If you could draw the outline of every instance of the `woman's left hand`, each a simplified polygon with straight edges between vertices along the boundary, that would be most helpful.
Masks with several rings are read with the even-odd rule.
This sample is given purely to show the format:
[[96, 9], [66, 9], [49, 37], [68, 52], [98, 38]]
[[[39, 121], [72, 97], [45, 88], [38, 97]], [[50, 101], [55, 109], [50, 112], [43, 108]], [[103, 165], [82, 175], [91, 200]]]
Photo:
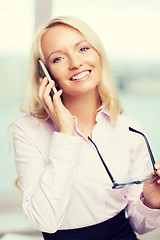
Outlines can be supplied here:
[[[151, 180], [145, 182], [143, 188], [144, 200], [144, 204], [148, 207], [154, 209], [160, 209], [160, 162], [158, 162], [155, 165], [156, 170], [157, 168], [157, 174], [159, 175], [155, 178]], [[149, 176], [147, 177], [152, 177], [153, 175], [153, 173]]]

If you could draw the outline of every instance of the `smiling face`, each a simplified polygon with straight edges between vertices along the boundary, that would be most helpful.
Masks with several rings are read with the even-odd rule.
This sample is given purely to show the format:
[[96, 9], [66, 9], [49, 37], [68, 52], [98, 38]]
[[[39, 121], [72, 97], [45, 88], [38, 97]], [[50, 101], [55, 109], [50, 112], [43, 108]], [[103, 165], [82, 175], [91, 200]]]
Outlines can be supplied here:
[[67, 25], [61, 24], [53, 27], [43, 36], [41, 44], [43, 53], [46, 60], [47, 66], [50, 72], [60, 88], [63, 90], [63, 94], [71, 96], [75, 96], [86, 93], [92, 90], [97, 92], [97, 86], [101, 79], [101, 70], [102, 72], [101, 61], [99, 55], [95, 49], [91, 45], [83, 36], [79, 31]]

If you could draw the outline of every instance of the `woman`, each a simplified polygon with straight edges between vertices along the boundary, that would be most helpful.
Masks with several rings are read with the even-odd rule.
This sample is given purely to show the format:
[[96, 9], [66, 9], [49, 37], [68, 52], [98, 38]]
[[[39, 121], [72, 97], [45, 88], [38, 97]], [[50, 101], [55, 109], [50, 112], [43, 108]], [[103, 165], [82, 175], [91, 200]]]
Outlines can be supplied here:
[[[137, 121], [122, 114], [120, 103], [110, 75], [109, 67], [105, 51], [95, 33], [84, 23], [77, 18], [69, 17], [61, 17], [53, 20], [39, 32], [33, 45], [30, 72], [24, 109], [28, 114], [16, 121], [14, 131], [15, 156], [20, 188], [23, 193], [23, 209], [26, 215], [38, 229], [43, 232], [44, 239], [82, 239], [86, 240], [103, 239], [111, 240], [116, 239], [137, 239], [134, 232], [143, 233], [150, 231], [159, 226], [160, 218], [160, 162], [155, 164], [156, 175], [151, 172], [149, 181], [145, 181], [144, 185], [134, 185], [119, 189], [112, 189], [112, 173], [118, 182], [126, 182], [143, 179], [147, 176], [148, 155], [144, 139], [140, 134], [129, 131], [129, 126], [143, 132], [141, 124]], [[42, 59], [54, 80], [50, 84], [47, 78], [42, 78], [39, 59]], [[51, 96], [52, 87], [56, 87], [58, 91]], [[125, 209], [129, 218], [125, 218]], [[110, 171], [106, 173], [105, 168]]]

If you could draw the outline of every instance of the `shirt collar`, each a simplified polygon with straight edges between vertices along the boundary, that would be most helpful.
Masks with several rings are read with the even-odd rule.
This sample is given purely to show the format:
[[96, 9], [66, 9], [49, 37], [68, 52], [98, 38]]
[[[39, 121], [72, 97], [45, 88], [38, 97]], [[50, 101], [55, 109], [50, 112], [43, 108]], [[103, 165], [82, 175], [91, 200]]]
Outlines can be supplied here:
[[97, 122], [103, 118], [106, 117], [109, 119], [110, 119], [110, 113], [107, 107], [103, 106], [105, 107], [103, 107], [99, 110], [97, 114], [96, 119]]
[[[97, 124], [99, 121], [99, 123], [105, 121], [110, 121], [110, 113], [107, 107], [102, 107], [97, 113], [96, 120]], [[76, 131], [81, 135], [82, 135], [81, 131], [80, 133], [77, 127], [77, 118], [76, 116], [72, 116], [73, 118], [74, 123], [74, 127], [75, 131]]]
[[[105, 106], [101, 108], [97, 113], [96, 120], [97, 122], [103, 118], [105, 116], [110, 119], [110, 113], [107, 107], [105, 107]], [[75, 126], [77, 126], [77, 117], [75, 116], [73, 116], [73, 118]]]
[[109, 117], [110, 117], [110, 113], [108, 108], [105, 106], [101, 108], [99, 112], [100, 113], [101, 112], [108, 116]]

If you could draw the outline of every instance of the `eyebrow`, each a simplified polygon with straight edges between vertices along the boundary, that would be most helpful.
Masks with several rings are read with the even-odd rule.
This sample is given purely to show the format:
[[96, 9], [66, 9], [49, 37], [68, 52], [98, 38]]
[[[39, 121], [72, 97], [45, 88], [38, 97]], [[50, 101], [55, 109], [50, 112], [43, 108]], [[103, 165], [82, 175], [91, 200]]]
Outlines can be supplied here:
[[88, 43], [88, 41], [86, 40], [83, 40], [79, 41], [79, 42], [75, 44], [75, 47], [84, 42]]
[[[57, 53], [62, 53], [62, 51], [61, 50], [58, 50], [51, 52], [48, 57], [47, 59], [49, 60], [50, 56]], [[86, 40], [82, 40], [78, 42], [73, 46], [76, 47], [82, 43], [84, 42], [88, 43], [88, 41]]]

